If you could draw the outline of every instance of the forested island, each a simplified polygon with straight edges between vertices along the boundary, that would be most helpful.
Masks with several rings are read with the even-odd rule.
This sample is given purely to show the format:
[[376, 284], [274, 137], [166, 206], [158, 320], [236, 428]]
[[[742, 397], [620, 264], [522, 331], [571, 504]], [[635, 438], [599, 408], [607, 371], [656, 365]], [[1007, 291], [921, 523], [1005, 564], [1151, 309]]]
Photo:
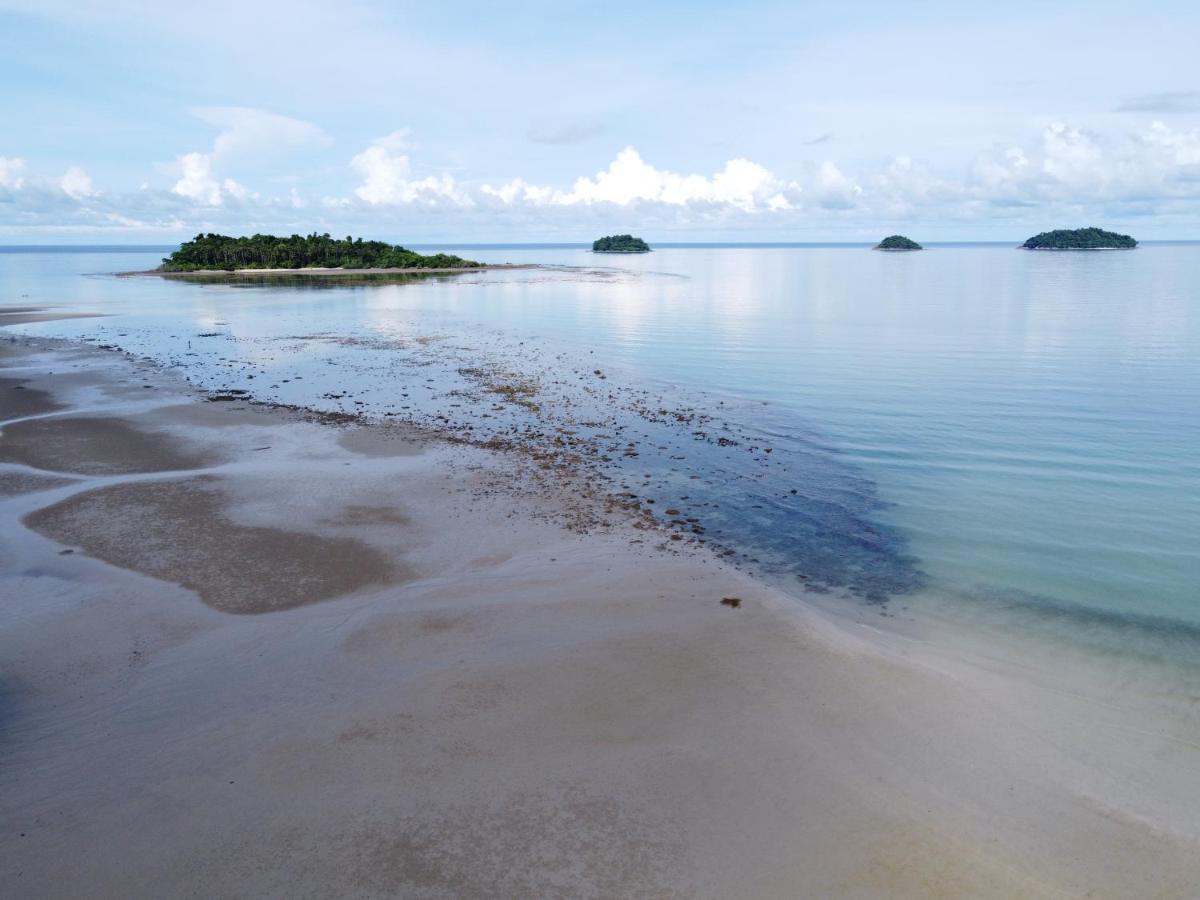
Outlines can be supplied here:
[[1114, 249], [1132, 249], [1137, 247], [1138, 242], [1130, 236], [1107, 231], [1092, 227], [1072, 230], [1055, 230], [1041, 233], [1030, 238], [1021, 246], [1025, 249], [1034, 250], [1091, 250]]
[[179, 272], [325, 268], [330, 269], [443, 269], [478, 268], [480, 263], [449, 254], [422, 255], [398, 245], [352, 238], [334, 239], [328, 234], [293, 235], [286, 237], [257, 234], [250, 237], [232, 237], [211, 233], [198, 235], [162, 261], [159, 272]]
[[885, 238], [877, 245], [872, 249], [891, 251], [906, 251], [923, 250], [922, 245], [902, 235], [892, 235]]
[[593, 252], [618, 253], [635, 253], [648, 252], [652, 249], [643, 239], [627, 234], [606, 236], [594, 241], [592, 247]]

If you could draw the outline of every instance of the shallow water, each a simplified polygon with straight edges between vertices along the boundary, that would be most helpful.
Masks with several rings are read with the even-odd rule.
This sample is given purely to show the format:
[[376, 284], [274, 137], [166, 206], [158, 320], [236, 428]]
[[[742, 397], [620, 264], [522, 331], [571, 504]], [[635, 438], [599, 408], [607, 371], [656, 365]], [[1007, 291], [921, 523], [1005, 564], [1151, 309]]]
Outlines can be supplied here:
[[1200, 629], [1200, 245], [1149, 243], [1132, 252], [1032, 254], [1004, 246], [937, 246], [920, 254], [883, 254], [848, 246], [662, 248], [649, 255], [614, 258], [563, 247], [474, 248], [462, 254], [489, 261], [540, 262], [589, 270], [528, 270], [356, 286], [168, 283], [157, 279], [116, 279], [104, 273], [150, 267], [163, 253], [0, 252], [0, 303], [55, 303], [115, 313], [113, 318], [20, 325], [28, 333], [88, 338], [180, 366], [203, 387], [241, 389], [284, 402], [429, 419], [466, 413], [455, 393], [474, 394], [476, 435], [522, 427], [522, 408], [479, 398], [479, 384], [460, 373], [480, 360], [514, 378], [536, 379], [558, 426], [611, 440], [613, 485], [702, 522], [706, 539], [737, 550], [738, 559], [785, 577], [875, 601], [930, 591], [991, 613], [1039, 608], [1072, 629], [1089, 616], [1119, 628]]

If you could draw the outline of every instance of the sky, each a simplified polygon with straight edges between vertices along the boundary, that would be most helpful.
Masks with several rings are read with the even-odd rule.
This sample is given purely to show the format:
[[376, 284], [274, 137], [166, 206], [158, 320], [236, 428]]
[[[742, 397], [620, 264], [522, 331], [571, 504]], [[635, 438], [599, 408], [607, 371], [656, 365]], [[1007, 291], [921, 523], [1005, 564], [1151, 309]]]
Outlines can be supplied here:
[[858, 241], [899, 231], [919, 240], [1018, 240], [1048, 228], [1098, 225], [1147, 239], [1200, 238], [1200, 5], [1162, 2], [844, 3], [572, 2], [379, 3], [362, 0], [172, 4], [154, 0], [0, 0], [0, 243], [173, 243], [201, 231], [352, 234], [404, 243], [583, 241], [617, 230], [663, 241]]

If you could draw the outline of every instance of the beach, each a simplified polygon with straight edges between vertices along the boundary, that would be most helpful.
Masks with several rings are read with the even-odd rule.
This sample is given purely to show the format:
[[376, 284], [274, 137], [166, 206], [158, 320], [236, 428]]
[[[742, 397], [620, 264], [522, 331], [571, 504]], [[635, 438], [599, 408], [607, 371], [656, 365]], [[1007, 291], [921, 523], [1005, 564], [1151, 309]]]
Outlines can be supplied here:
[[439, 275], [477, 273], [486, 271], [528, 268], [537, 268], [528, 264], [496, 263], [454, 267], [384, 267], [362, 268], [347, 267], [259, 268], [210, 269], [188, 271], [154, 270], [123, 272], [117, 274], [123, 277], [155, 277], [198, 280], [228, 278], [232, 276], [242, 276], [267, 278], [290, 276], [311, 276], [315, 278], [335, 278], [408, 275]]
[[410, 425], [232, 400], [212, 402], [177, 375], [134, 355], [17, 335], [0, 343], [5, 421], [0, 438], [3, 689], [0, 871], [18, 896], [793, 897], [1191, 897], [1200, 878], [1196, 817], [1200, 752], [1194, 721], [1135, 687], [1118, 694], [925, 633], [886, 630], [870, 607], [835, 617], [723, 562], [704, 546], [676, 541], [517, 451], [498, 452]]

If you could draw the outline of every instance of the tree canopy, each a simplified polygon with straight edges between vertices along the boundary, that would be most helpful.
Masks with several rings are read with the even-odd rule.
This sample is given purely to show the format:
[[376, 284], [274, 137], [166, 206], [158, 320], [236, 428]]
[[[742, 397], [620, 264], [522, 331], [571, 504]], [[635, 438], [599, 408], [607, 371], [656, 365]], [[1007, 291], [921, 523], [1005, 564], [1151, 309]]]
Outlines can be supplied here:
[[454, 255], [442, 254], [422, 255], [398, 245], [347, 237], [343, 240], [331, 238], [329, 234], [292, 235], [287, 237], [257, 234], [250, 237], [232, 237], [211, 233], [200, 234], [163, 260], [160, 270], [180, 272], [207, 270], [298, 268], [336, 268], [359, 269], [386, 268], [473, 268], [481, 264]]
[[592, 248], [594, 252], [648, 252], [651, 248], [643, 239], [627, 234], [604, 236], [593, 242]]
[[1130, 236], [1107, 231], [1093, 227], [1070, 230], [1055, 230], [1041, 233], [1028, 239], [1022, 246], [1026, 249], [1041, 250], [1131, 249], [1135, 248], [1138, 242]]
[[900, 250], [904, 251], [919, 250], [924, 249], [920, 244], [902, 235], [892, 235], [883, 239], [874, 249], [883, 250]]

